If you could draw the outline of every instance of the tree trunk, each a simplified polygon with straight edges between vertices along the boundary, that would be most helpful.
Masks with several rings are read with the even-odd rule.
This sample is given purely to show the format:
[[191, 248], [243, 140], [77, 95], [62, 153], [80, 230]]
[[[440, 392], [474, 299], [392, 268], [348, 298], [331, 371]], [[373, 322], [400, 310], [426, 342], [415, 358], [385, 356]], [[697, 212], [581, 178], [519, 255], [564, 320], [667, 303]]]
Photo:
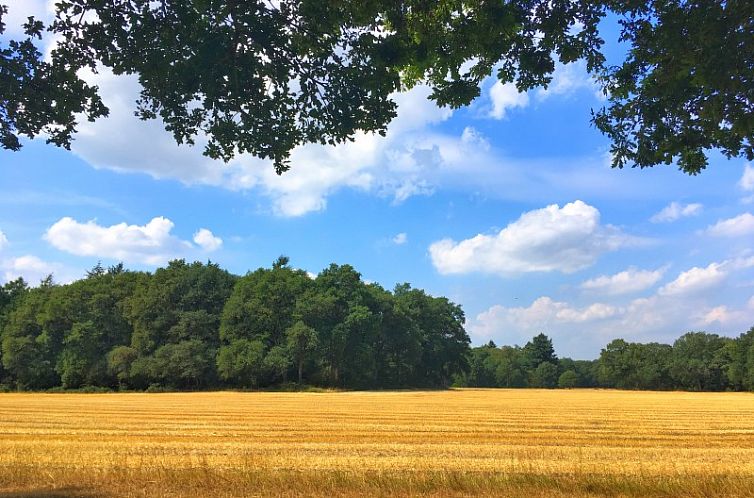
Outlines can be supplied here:
[[300, 359], [298, 363], [298, 383], [301, 384], [302, 382], [303, 361], [303, 360], [304, 359]]

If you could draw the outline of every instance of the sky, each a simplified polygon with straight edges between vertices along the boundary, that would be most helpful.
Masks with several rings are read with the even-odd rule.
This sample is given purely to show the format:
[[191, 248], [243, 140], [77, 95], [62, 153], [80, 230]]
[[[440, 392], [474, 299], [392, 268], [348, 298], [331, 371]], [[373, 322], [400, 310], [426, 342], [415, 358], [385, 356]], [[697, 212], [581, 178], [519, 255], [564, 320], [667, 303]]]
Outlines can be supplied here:
[[[540, 331], [549, 335], [561, 357], [594, 358], [611, 339], [670, 342], [687, 331], [701, 330], [735, 337], [754, 325], [754, 164], [712, 153], [709, 168], [697, 176], [687, 176], [674, 165], [643, 169], [611, 169], [608, 140], [590, 125], [590, 111], [606, 104], [581, 62], [557, 68], [551, 86], [523, 93], [489, 78], [474, 104], [456, 111], [435, 107], [423, 86], [395, 96], [400, 108], [385, 137], [359, 134], [354, 142], [334, 147], [307, 144], [292, 151], [292, 170], [278, 177], [269, 162], [243, 155], [226, 164], [202, 156], [201, 140], [196, 147], [178, 146], [158, 121], [140, 121], [132, 115], [139, 86], [135, 78], [102, 72], [82, 76], [98, 86], [111, 117], [80, 125], [70, 152], [44, 143], [44, 139], [25, 140], [21, 152], [0, 151], [0, 283], [22, 276], [34, 284], [50, 272], [62, 284], [82, 277], [93, 265], [124, 262], [129, 269], [152, 270], [174, 258], [215, 262], [237, 274], [271, 264], [279, 255], [289, 255], [292, 265], [315, 274], [331, 263], [354, 265], [364, 280], [390, 288], [405, 281], [434, 295], [444, 295], [463, 306], [472, 343], [523, 344]], [[49, 3], [42, 0], [10, 0], [9, 28], [28, 14], [50, 17]]]

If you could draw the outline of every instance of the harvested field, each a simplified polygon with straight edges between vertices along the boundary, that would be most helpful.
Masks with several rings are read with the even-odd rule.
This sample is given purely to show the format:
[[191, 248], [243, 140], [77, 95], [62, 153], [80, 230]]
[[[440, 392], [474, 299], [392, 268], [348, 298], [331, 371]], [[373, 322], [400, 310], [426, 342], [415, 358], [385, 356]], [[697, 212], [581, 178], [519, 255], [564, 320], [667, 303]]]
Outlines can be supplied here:
[[421, 392], [86, 394], [0, 394], [0, 496], [381, 496], [754, 496], [754, 395], [743, 393], [634, 392], [590, 390], [460, 390]]

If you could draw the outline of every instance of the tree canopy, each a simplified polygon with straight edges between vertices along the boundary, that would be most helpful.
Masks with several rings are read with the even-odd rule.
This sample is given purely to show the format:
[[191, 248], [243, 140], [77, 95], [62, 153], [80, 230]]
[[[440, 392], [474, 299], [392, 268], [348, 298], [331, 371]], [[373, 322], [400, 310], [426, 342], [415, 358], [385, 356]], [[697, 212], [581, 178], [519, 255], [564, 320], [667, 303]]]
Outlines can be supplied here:
[[[53, 144], [69, 147], [78, 119], [95, 119], [108, 113], [96, 90], [78, 77], [79, 68], [109, 68], [116, 74], [136, 74], [143, 88], [135, 110], [142, 119], [161, 118], [178, 143], [206, 142], [205, 155], [226, 161], [243, 152], [272, 160], [278, 174], [289, 168], [288, 158], [293, 147], [308, 143], [335, 144], [350, 140], [360, 131], [384, 134], [397, 109], [391, 95], [423, 82], [432, 88], [431, 98], [441, 106], [460, 107], [478, 98], [483, 81], [490, 75], [523, 91], [550, 83], [557, 62], [567, 63], [585, 59], [588, 70], [601, 85], [608, 99], [604, 108], [593, 110], [593, 124], [610, 138], [614, 167], [677, 164], [692, 175], [706, 167], [710, 150], [754, 160], [752, 111], [754, 80], [754, 7], [749, 0], [515, 0], [503, 2], [472, 0], [330, 2], [317, 0], [244, 1], [226, 0], [117, 0], [106, 2], [67, 0], [58, 2], [56, 18], [48, 27], [31, 18], [25, 26], [26, 38], [0, 42], [0, 140], [5, 149], [20, 149], [19, 135], [33, 137], [43, 132]], [[624, 60], [616, 65], [606, 58], [601, 28], [606, 17], [617, 18], [627, 50]], [[36, 45], [46, 29], [59, 40], [49, 59], [43, 59]], [[0, 35], [5, 29], [0, 6]]]
[[33, 289], [21, 278], [0, 286], [0, 390], [80, 389], [200, 389], [269, 387], [291, 382], [347, 388], [386, 388], [468, 386], [472, 387], [543, 388], [603, 387], [625, 389], [681, 389], [695, 391], [754, 390], [754, 327], [735, 339], [703, 332], [688, 332], [671, 344], [637, 343], [615, 338], [603, 348], [597, 360], [576, 360], [556, 355], [551, 338], [541, 332], [521, 347], [493, 343], [471, 348], [462, 307], [443, 297], [435, 297], [403, 283], [390, 290], [364, 282], [353, 266], [332, 264], [313, 277], [290, 266], [287, 258], [281, 257], [270, 266], [237, 277], [212, 263], [174, 261], [152, 273], [127, 271], [121, 264], [105, 269], [99, 263], [82, 279], [67, 285], [56, 285], [50, 276]]
[[736, 338], [730, 338], [704, 332], [689, 332], [678, 338], [673, 344], [647, 343], [634, 343], [621, 339], [614, 339], [603, 348], [597, 360], [574, 360], [570, 358], [559, 358], [555, 355], [551, 340], [544, 334], [537, 335], [523, 347], [513, 346], [496, 347], [493, 343], [472, 349], [469, 355], [469, 370], [458, 374], [455, 379], [456, 385], [484, 387], [540, 387], [549, 388], [600, 387], [641, 390], [738, 391], [745, 390], [754, 391], [754, 327]]
[[67, 285], [56, 285], [50, 277], [34, 289], [19, 279], [0, 288], [0, 387], [22, 389], [76, 389], [82, 387], [144, 389], [198, 389], [230, 387], [266, 387], [296, 379], [310, 384], [351, 388], [447, 387], [454, 376], [466, 370], [470, 339], [464, 329], [464, 313], [458, 305], [402, 283], [392, 293], [375, 284], [365, 284], [353, 266], [331, 264], [315, 278], [289, 266], [287, 258], [281, 257], [269, 268], [261, 268], [242, 276], [233, 275], [212, 263], [174, 261], [152, 273], [126, 271], [121, 264], [106, 270], [98, 263], [83, 279]]

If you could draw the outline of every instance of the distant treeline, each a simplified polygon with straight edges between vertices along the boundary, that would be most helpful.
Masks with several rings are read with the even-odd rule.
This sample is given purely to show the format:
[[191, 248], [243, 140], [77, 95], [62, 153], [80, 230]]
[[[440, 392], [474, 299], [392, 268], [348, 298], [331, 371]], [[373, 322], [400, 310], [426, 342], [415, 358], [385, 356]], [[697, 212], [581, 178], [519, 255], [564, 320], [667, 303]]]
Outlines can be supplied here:
[[304, 271], [290, 268], [288, 259], [282, 256], [269, 268], [261, 268], [240, 278], [211, 263], [173, 261], [152, 273], [128, 271], [121, 264], [105, 268], [98, 264], [82, 279], [67, 285], [55, 285], [51, 276], [32, 289], [21, 278], [0, 287], [0, 389], [36, 390], [57, 389], [177, 389], [260, 388], [292, 382], [348, 388], [463, 387], [602, 387], [632, 389], [754, 390], [754, 328], [734, 339], [701, 332], [686, 333], [672, 345], [630, 343], [618, 338], [605, 347], [596, 361], [558, 358], [548, 337], [540, 333], [523, 347], [487, 345], [471, 349], [462, 308], [443, 297], [434, 297], [403, 283], [391, 292], [364, 281], [352, 266], [332, 264], [313, 279]]
[[550, 340], [545, 334], [539, 334], [522, 347], [503, 346], [498, 348], [494, 343], [471, 349], [468, 372], [457, 375], [454, 383], [459, 386], [490, 387], [535, 387], [546, 388], [601, 387], [644, 390], [739, 391], [754, 391], [754, 326], [749, 331], [734, 339], [703, 332], [690, 332], [677, 339], [673, 345], [654, 343], [629, 343], [622, 339], [613, 340], [601, 352], [599, 359], [588, 361], [557, 357]]
[[447, 387], [455, 376], [468, 369], [469, 338], [464, 329], [464, 315], [461, 307], [442, 297], [433, 297], [407, 284], [398, 285], [392, 293], [375, 284], [365, 284], [351, 265], [331, 265], [313, 279], [304, 271], [291, 268], [283, 256], [268, 269], [261, 268], [240, 278], [214, 264], [188, 263], [179, 259], [152, 273], [127, 271], [121, 264], [106, 269], [97, 264], [85, 278], [67, 285], [56, 285], [50, 276], [33, 289], [20, 279], [7, 283], [0, 292], [1, 361], [0, 382], [5, 389], [95, 388], [166, 389], [254, 388], [295, 381], [316, 385], [355, 388]]

